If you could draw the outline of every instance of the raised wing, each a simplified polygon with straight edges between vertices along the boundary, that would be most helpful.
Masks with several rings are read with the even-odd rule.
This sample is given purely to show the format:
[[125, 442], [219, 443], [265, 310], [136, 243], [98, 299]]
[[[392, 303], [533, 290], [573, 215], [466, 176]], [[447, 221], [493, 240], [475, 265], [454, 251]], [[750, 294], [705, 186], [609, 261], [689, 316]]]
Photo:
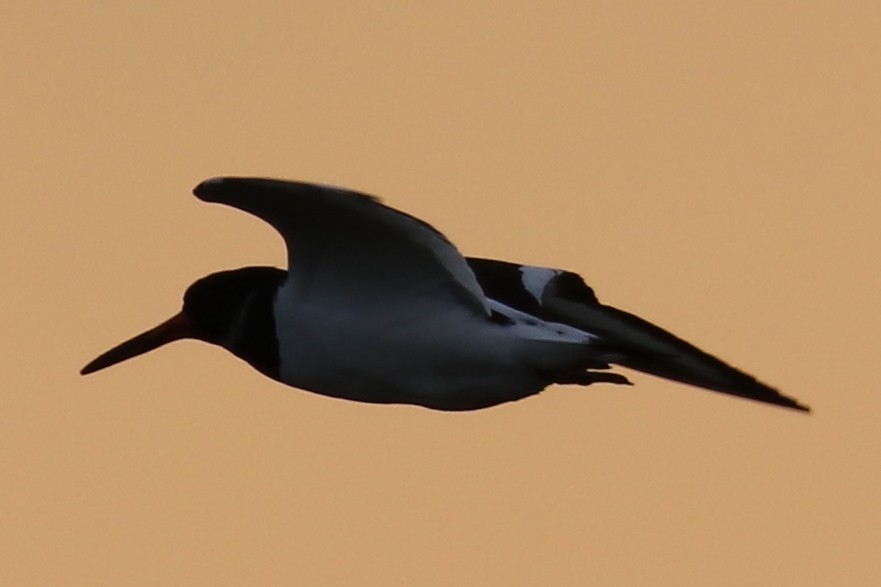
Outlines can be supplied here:
[[609, 353], [604, 358], [610, 362], [650, 374], [723, 393], [804, 411], [811, 411], [808, 407], [789, 397], [668, 332], [632, 314], [600, 303], [592, 291], [576, 273], [560, 270], [529, 266], [478, 258], [467, 258], [468, 263], [488, 297], [548, 321], [559, 322], [598, 336]]
[[205, 180], [194, 189], [194, 194], [203, 201], [224, 204], [246, 211], [266, 221], [279, 231], [287, 245], [289, 266], [296, 279], [300, 295], [320, 297], [335, 303], [356, 303], [366, 307], [430, 301], [462, 304], [481, 315], [490, 315], [485, 297], [468, 265], [456, 249], [441, 233], [422, 221], [384, 205], [372, 196], [322, 185], [268, 179], [227, 177]]

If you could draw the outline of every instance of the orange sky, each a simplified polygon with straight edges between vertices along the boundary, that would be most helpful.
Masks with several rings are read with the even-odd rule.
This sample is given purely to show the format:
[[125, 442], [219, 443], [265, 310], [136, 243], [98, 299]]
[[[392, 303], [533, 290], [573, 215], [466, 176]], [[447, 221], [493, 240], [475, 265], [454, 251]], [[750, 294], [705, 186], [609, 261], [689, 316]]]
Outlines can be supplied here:
[[[254, 2], [152, 4], [84, 2], [46, 5], [7, 1], [0, 26], [3, 202], [1, 218], [4, 387], [0, 408], [0, 583], [7, 585], [714, 585], [875, 585], [881, 572], [879, 379], [881, 166], [881, 8], [875, 3], [764, 4], [585, 2], [378, 3]], [[240, 212], [200, 203], [189, 192], [200, 179], [225, 173], [323, 181], [372, 192], [441, 229], [466, 253], [568, 268], [580, 272], [603, 300], [652, 320], [813, 406], [811, 417], [635, 375], [636, 387], [553, 388], [528, 400], [473, 413], [444, 414], [413, 407], [363, 405], [324, 398], [273, 383], [220, 349], [185, 341], [83, 379], [76, 371], [97, 353], [173, 314], [190, 282], [217, 269], [284, 262], [283, 246], [270, 228]]]

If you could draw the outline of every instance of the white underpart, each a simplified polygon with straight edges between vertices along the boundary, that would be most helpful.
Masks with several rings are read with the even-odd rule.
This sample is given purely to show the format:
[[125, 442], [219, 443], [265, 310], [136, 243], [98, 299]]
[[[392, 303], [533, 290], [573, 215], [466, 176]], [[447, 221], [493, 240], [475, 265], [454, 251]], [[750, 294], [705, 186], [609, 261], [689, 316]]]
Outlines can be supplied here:
[[281, 363], [280, 378], [285, 383], [327, 395], [362, 401], [375, 401], [383, 393], [394, 393], [395, 403], [413, 403], [449, 410], [472, 396], [496, 397], [487, 404], [500, 402], [537, 392], [549, 383], [538, 374], [568, 368], [590, 357], [592, 336], [580, 330], [561, 324], [546, 322], [488, 299], [489, 307], [511, 319], [513, 324], [502, 325], [491, 322], [463, 304], [444, 303], [418, 298], [409, 303], [400, 299], [389, 305], [341, 306], [324, 302], [319, 295], [305, 301], [299, 294], [301, 287], [293, 275], [279, 291], [274, 306]]
[[560, 274], [561, 270], [531, 266], [522, 266], [520, 270], [522, 282], [525, 288], [536, 300], [540, 305], [545, 288], [552, 279]]

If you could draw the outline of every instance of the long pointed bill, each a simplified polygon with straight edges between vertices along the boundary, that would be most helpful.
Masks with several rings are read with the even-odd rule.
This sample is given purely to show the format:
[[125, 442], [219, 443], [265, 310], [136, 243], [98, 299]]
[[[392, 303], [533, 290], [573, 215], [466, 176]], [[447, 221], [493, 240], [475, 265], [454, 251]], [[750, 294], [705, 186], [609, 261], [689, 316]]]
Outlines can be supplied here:
[[85, 375], [97, 371], [150, 351], [170, 342], [184, 338], [191, 337], [191, 329], [189, 321], [183, 313], [179, 313], [165, 322], [122, 343], [104, 353], [86, 365], [79, 373]]

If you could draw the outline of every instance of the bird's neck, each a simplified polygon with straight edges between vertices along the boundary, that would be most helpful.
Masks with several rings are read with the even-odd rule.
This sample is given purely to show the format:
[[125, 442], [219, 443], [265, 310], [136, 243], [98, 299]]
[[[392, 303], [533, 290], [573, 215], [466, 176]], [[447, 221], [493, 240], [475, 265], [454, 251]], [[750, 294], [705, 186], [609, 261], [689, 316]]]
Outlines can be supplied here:
[[272, 378], [279, 379], [280, 360], [276, 321], [274, 313], [274, 301], [282, 281], [277, 282], [263, 281], [254, 284], [252, 290], [245, 298], [233, 316], [226, 334], [219, 344], [247, 362], [259, 371]]

